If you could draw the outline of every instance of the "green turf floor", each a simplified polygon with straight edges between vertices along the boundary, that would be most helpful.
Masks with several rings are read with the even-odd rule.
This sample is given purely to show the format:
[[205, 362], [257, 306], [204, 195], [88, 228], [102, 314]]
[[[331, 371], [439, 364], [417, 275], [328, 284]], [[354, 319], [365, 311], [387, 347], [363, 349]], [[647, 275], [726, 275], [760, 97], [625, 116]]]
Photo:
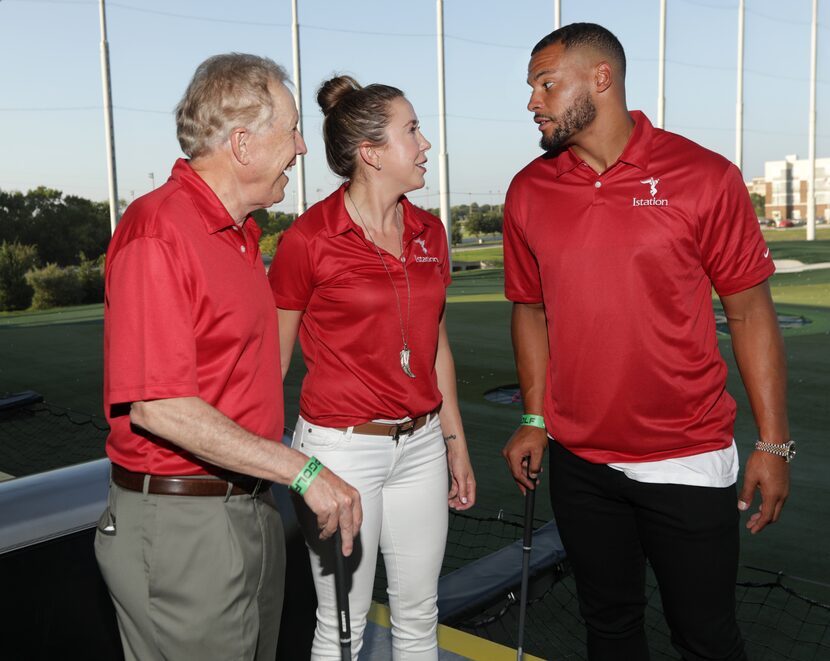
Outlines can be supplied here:
[[[799, 442], [799, 454], [792, 468], [793, 491], [780, 522], [754, 538], [743, 534], [742, 562], [830, 583], [830, 444], [827, 439], [830, 422], [830, 269], [775, 275], [772, 280], [774, 297], [780, 313], [802, 315], [812, 322], [801, 328], [785, 331], [790, 374], [789, 397], [792, 436]], [[479, 486], [478, 514], [487, 515], [502, 509], [520, 513], [523, 504], [498, 453], [512, 431], [520, 412], [518, 407], [487, 402], [482, 394], [493, 387], [516, 382], [509, 336], [510, 304], [502, 297], [503, 273], [499, 270], [458, 274], [449, 291], [447, 318], [458, 374], [461, 406]], [[102, 306], [83, 306], [53, 311], [0, 314], [0, 392], [36, 389], [53, 405], [101, 415]], [[750, 450], [756, 435], [749, 407], [734, 365], [728, 336], [721, 338], [721, 349], [731, 369], [728, 387], [740, 406], [735, 435], [743, 456]], [[787, 258], [811, 262], [830, 261], [830, 241], [811, 243], [801, 241], [789, 244]], [[303, 369], [298, 353], [286, 380], [286, 423], [293, 427]], [[539, 516], [551, 515], [547, 497], [537, 499]]]

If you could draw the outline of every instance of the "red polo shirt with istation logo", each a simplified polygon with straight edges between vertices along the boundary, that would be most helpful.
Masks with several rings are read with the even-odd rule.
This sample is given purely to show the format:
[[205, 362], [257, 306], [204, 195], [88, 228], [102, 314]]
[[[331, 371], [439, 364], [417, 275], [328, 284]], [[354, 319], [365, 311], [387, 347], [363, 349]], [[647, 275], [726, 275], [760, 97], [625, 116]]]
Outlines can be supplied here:
[[726, 159], [678, 135], [654, 128], [642, 112], [631, 112], [636, 125], [619, 160], [599, 175], [570, 150], [537, 158], [516, 175], [507, 194], [504, 225], [506, 298], [518, 303], [544, 303], [550, 350], [544, 412], [548, 432], [569, 450], [593, 463], [663, 460], [725, 448], [730, 446], [736, 406], [725, 388], [727, 368], [719, 352], [711, 297], [712, 287], [723, 297], [762, 283], [775, 269], [739, 170]]
[[111, 460], [133, 471], [165, 475], [192, 475], [212, 472], [202, 462], [171, 443], [130, 426], [129, 402], [182, 397], [199, 397], [250, 432], [277, 441], [283, 433], [283, 404], [276, 316], [258, 244], [260, 230], [250, 216], [240, 229], [215, 194], [184, 159], [177, 161], [165, 185], [131, 203], [117, 227], [107, 253], [104, 341], [104, 399], [106, 416], [112, 428], [105, 447]]
[[[397, 290], [400, 303], [400, 316], [392, 283], [375, 248], [349, 216], [343, 203], [347, 183], [328, 197], [310, 208], [283, 234], [268, 274], [277, 308], [304, 311], [299, 336], [308, 373], [303, 382], [300, 405], [301, 417], [313, 424], [332, 427], [347, 427], [375, 419], [395, 419], [420, 416], [435, 409], [442, 400], [434, 368], [439, 326], [445, 303], [445, 290], [451, 281], [446, 234], [440, 220], [402, 198], [404, 252], [411, 293], [411, 311], [407, 312], [407, 288], [402, 261], [381, 248], [382, 257]], [[399, 354], [402, 348], [401, 319], [407, 328], [412, 370], [416, 378], [410, 378], [401, 370]]]

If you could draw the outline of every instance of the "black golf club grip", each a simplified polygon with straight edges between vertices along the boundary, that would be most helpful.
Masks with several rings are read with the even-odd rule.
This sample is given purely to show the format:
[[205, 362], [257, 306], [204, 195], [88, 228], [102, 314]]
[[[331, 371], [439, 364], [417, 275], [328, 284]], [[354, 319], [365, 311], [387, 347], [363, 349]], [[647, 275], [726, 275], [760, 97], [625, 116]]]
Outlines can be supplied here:
[[334, 573], [339, 635], [341, 648], [341, 657], [343, 661], [351, 661], [351, 639], [350, 622], [349, 603], [344, 556], [342, 552], [342, 542], [339, 529], [334, 532], [333, 541], [334, 545], [335, 569]]

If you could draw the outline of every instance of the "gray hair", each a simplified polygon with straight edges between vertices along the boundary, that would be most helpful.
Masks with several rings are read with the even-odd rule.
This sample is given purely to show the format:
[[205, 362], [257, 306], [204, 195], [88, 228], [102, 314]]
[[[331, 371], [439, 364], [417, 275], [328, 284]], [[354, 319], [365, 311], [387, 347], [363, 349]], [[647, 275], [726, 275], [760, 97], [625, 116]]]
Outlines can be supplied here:
[[239, 53], [230, 53], [212, 56], [199, 65], [182, 99], [175, 110], [178, 139], [183, 152], [192, 159], [208, 153], [227, 138], [233, 128], [242, 126], [257, 132], [273, 121], [273, 99], [268, 85], [276, 83], [283, 84], [288, 80], [286, 71], [269, 58]]

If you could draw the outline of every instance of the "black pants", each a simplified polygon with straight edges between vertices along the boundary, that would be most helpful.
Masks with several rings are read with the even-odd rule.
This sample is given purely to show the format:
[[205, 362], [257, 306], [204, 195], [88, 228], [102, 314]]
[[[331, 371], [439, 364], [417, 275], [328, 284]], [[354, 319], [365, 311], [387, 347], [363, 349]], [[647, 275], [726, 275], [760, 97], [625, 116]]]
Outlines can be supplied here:
[[648, 558], [657, 578], [673, 646], [687, 661], [746, 659], [742, 638], [735, 617], [735, 586], [739, 545], [736, 489], [640, 483], [605, 465], [588, 463], [551, 440], [550, 485], [553, 508], [563, 542], [574, 571], [580, 609], [587, 626], [588, 658], [597, 661], [641, 661], [649, 658], [644, 626], [645, 596], [645, 563]]

